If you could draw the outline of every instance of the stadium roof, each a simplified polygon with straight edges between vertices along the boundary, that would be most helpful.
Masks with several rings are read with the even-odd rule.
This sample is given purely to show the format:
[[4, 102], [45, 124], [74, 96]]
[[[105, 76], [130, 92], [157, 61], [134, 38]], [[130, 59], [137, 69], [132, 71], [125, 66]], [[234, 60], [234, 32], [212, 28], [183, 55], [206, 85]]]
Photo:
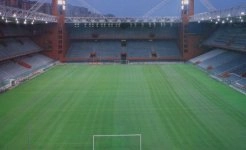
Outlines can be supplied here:
[[[180, 14], [181, 4], [181, 0], [67, 0], [67, 2], [72, 4], [75, 5], [87, 7], [93, 11], [99, 12], [103, 14], [113, 14], [117, 17], [141, 17], [145, 15], [152, 10], [154, 10], [148, 15], [152, 17], [175, 16], [179, 16]], [[236, 6], [241, 5], [246, 2], [245, 0], [194, 0], [195, 2], [195, 14], [206, 12], [217, 9], [218, 10], [220, 10], [230, 8]]]
[[[66, 4], [70, 4], [78, 6], [82, 6], [88, 8], [90, 11], [100, 15], [96, 17], [66, 17], [66, 23], [106, 23], [110, 24], [131, 23], [152, 23], [181, 22], [180, 18], [181, 6], [181, 0], [125, 0], [66, 0]], [[217, 23], [222, 22], [222, 23], [229, 22], [245, 22], [246, 10], [246, 4], [245, 0], [195, 0], [195, 15], [190, 20], [194, 22], [209, 21]], [[1, 18], [7, 22], [9, 18], [13, 22], [19, 23], [20, 21], [25, 23], [28, 21], [32, 23], [37, 21], [46, 23], [53, 22], [57, 22], [57, 17], [37, 12], [37, 11], [41, 6], [44, 2], [51, 2], [51, 0], [38, 0], [38, 2], [35, 7], [34, 7], [29, 10], [24, 10], [0, 5], [0, 14]], [[116, 17], [104, 17], [105, 14], [112, 14]]]

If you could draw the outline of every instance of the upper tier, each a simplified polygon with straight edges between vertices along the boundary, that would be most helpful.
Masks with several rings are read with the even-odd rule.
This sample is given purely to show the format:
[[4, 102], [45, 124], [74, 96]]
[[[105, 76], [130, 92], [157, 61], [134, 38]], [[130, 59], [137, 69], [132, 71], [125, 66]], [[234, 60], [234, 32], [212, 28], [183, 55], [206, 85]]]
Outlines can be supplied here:
[[136, 26], [131, 26], [125, 25], [127, 26], [113, 27], [104, 27], [98, 26], [90, 27], [83, 25], [77, 26], [71, 25], [67, 25], [67, 27], [70, 39], [120, 39], [130, 39], [134, 40], [143, 39], [177, 39], [178, 37], [178, 25], [174, 24], [174, 25], [167, 24], [169, 25], [152, 27], [146, 26], [140, 26], [134, 27]]

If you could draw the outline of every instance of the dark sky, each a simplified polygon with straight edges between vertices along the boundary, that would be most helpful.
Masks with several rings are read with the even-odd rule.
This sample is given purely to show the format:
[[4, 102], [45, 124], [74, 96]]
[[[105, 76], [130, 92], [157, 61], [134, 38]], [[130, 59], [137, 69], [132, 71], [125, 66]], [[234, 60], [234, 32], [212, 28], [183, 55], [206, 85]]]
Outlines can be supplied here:
[[[115, 16], [122, 17], [141, 17], [158, 4], [164, 0], [67, 0], [69, 4], [70, 3], [74, 5], [79, 5], [81, 6], [94, 8], [103, 14], [114, 14]], [[180, 6], [181, 0], [169, 0], [167, 4], [161, 7], [154, 12], [151, 16], [178, 16], [180, 13]], [[230, 8], [231, 7], [246, 3], [246, 0], [208, 0], [215, 8], [220, 9]], [[198, 13], [209, 11], [202, 4], [199, 0], [195, 0], [195, 12]]]

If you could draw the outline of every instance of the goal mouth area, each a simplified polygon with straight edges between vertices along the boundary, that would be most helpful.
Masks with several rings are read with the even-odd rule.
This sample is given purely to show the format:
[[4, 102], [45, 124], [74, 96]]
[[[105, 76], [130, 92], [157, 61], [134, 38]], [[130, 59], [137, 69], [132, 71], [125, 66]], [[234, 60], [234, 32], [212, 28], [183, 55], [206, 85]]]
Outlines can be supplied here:
[[[126, 147], [127, 143], [128, 144], [130, 145], [127, 146], [132, 147], [127, 149], [138, 150], [142, 150], [142, 135], [140, 134], [113, 134], [111, 135], [93, 135], [93, 150], [100, 150], [96, 144], [99, 143], [99, 144], [101, 143], [97, 141], [100, 140], [97, 138], [101, 138], [102, 145], [104, 145], [106, 142], [106, 147], [114, 146], [121, 147]], [[105, 146], [100, 146], [104, 148], [105, 150]], [[132, 138], [135, 138], [133, 141]], [[122, 140], [125, 139], [126, 141]], [[133, 145], [130, 144], [134, 143]], [[121, 149], [123, 148], [118, 148]], [[103, 141], [104, 140], [106, 141]], [[110, 146], [107, 146], [108, 145]]]

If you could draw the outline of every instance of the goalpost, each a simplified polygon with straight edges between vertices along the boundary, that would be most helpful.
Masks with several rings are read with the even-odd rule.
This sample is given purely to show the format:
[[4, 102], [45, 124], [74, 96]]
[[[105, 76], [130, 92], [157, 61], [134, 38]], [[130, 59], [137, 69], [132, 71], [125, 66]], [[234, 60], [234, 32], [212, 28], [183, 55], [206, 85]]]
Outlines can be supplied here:
[[135, 150], [142, 150], [142, 135], [140, 134], [117, 134], [113, 135], [93, 135], [93, 150], [98, 150], [100, 149], [96, 149], [96, 148], [95, 144], [97, 140], [95, 139], [106, 137], [114, 138], [121, 137], [129, 138], [130, 137], [137, 137], [138, 139], [137, 141], [139, 142], [137, 147], [139, 147]]

